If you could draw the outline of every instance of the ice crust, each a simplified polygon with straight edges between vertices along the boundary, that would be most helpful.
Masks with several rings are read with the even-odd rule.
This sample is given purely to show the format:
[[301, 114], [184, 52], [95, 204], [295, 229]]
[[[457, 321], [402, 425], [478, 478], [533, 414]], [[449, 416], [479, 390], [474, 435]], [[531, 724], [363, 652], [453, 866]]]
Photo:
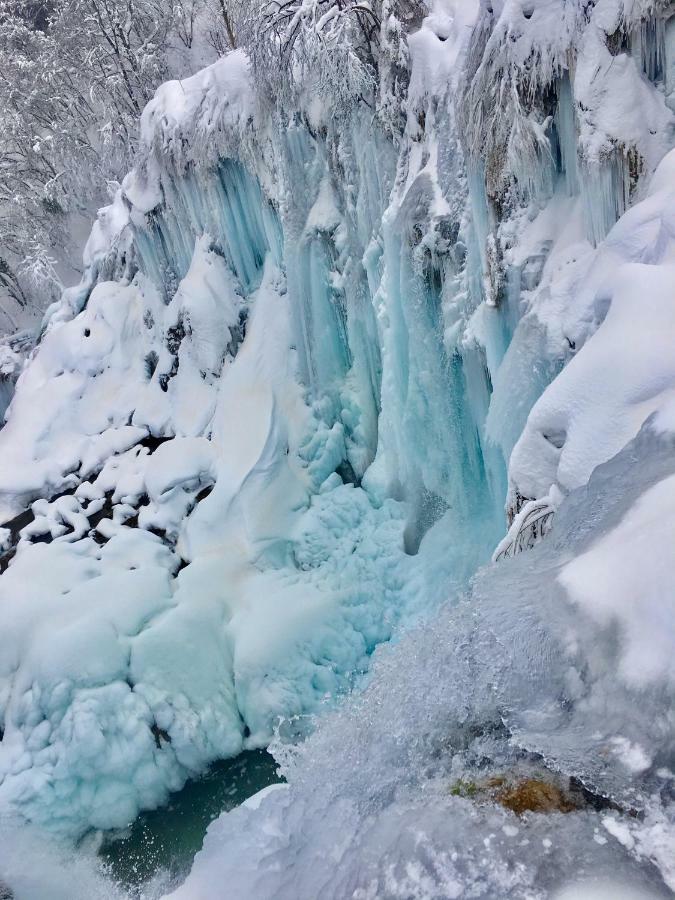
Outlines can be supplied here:
[[[121, 828], [217, 759], [274, 741], [289, 784], [217, 820], [179, 898], [244, 897], [555, 897], [558, 890], [616, 890], [617, 881], [649, 898], [675, 890], [672, 862], [672, 568], [675, 406], [673, 334], [675, 155], [669, 81], [672, 44], [655, 45], [641, 24], [653, 5], [603, 0], [582, 16], [582, 4], [545, 0], [480, 4], [439, 0], [408, 43], [411, 77], [407, 97], [377, 97], [377, 114], [397, 103], [403, 122], [394, 139], [365, 105], [340, 119], [313, 104], [280, 122], [260, 112], [246, 55], [238, 50], [192, 78], [162, 86], [142, 117], [142, 158], [92, 228], [82, 281], [47, 313], [39, 343], [21, 374], [0, 437], [0, 650], [0, 819], [15, 815], [70, 839], [93, 829]], [[594, 800], [582, 811], [524, 818], [453, 793], [452, 785], [538, 767], [580, 780]], [[492, 81], [532, 99], [496, 170], [488, 165], [492, 120], [466, 122], [461, 102]], [[480, 570], [504, 533], [503, 501], [518, 529], [530, 503], [549, 502], [553, 526], [531, 552]], [[609, 53], [619, 26], [637, 36], [617, 55]], [[631, 183], [628, 150], [643, 160]], [[531, 135], [539, 149], [523, 171]], [[471, 152], [478, 136], [486, 159]]]

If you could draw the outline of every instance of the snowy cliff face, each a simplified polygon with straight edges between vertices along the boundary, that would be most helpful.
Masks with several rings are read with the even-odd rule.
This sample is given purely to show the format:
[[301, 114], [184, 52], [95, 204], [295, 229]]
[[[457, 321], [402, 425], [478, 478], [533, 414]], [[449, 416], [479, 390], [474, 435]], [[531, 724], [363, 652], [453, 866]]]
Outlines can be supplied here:
[[[393, 15], [383, 21], [377, 96], [347, 111], [300, 98], [297, 110], [265, 107], [243, 50], [231, 54], [191, 79], [164, 85], [142, 115], [143, 155], [110, 206], [100, 212], [85, 252], [86, 275], [48, 314], [41, 339], [18, 383], [0, 439], [0, 538], [0, 804], [70, 836], [125, 824], [216, 759], [310, 731], [309, 716], [365, 682], [362, 698], [326, 719], [286, 765], [289, 787], [218, 822], [180, 897], [202, 897], [221, 872], [238, 897], [461, 896], [545, 897], [569, 880], [571, 866], [638, 881], [660, 897], [673, 887], [666, 805], [657, 797], [672, 781], [672, 564], [675, 305], [674, 27], [665, 4], [613, 0], [464, 3], [438, 0], [416, 33], [406, 36]], [[451, 794], [450, 785], [478, 784], [544, 763], [547, 771], [578, 780], [579, 809], [522, 823], [512, 813]], [[454, 600], [499, 542], [500, 559], [538, 542], [532, 553], [481, 571], [459, 609]], [[540, 868], [541, 849], [556, 845], [556, 866]], [[398, 637], [364, 679], [377, 646]], [[287, 884], [279, 875], [279, 854], [294, 862]]]

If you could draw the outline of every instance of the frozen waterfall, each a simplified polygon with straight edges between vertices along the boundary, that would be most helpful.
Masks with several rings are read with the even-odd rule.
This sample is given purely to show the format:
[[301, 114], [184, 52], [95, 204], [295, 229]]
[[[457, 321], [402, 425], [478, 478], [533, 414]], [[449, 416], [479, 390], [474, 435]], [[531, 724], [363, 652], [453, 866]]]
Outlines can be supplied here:
[[[127, 828], [143, 810], [155, 810], [218, 761], [270, 746], [288, 784], [269, 788], [214, 821], [185, 883], [137, 888], [178, 898], [506, 898], [667, 897], [675, 890], [672, 552], [674, 509], [675, 123], [672, 100], [673, 20], [663, 4], [542, 0], [477, 4], [438, 0], [406, 41], [392, 3], [382, 21], [378, 89], [349, 108], [317, 104], [299, 89], [297, 108], [267, 106], [245, 51], [234, 51], [190, 79], [164, 84], [143, 113], [141, 157], [96, 221], [84, 253], [84, 278], [48, 310], [38, 343], [21, 371], [0, 437], [0, 835], [7, 834], [7, 862], [0, 876], [20, 897], [35, 898], [80, 840], [76, 887], [54, 880], [54, 896], [121, 897], [127, 892], [98, 869], [91, 851], [102, 833]], [[46, 873], [21, 881], [33, 839]]]

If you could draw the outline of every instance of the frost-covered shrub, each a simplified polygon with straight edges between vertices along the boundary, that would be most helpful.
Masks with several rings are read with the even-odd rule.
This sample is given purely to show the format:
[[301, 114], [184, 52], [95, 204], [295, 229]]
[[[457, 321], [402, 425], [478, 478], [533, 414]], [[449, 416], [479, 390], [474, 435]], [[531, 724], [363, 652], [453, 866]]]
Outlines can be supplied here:
[[[335, 113], [359, 100], [372, 104], [379, 80], [382, 58], [392, 46], [398, 46], [403, 32], [422, 20], [424, 6], [421, 0], [290, 0], [257, 0], [241, 18], [240, 32], [253, 61], [258, 78], [265, 82], [271, 96], [305, 94], [313, 98], [328, 98]], [[401, 58], [397, 49], [388, 64], [398, 63], [401, 69], [405, 68], [405, 52]]]
[[373, 51], [379, 37], [380, 19], [372, 3], [355, 0], [266, 0], [253, 4], [244, 19], [244, 33], [250, 40], [253, 61], [256, 69], [276, 92], [282, 83], [292, 90], [311, 84], [312, 90], [320, 95], [339, 93], [344, 101], [351, 101], [357, 96], [370, 94], [374, 83], [375, 67]]

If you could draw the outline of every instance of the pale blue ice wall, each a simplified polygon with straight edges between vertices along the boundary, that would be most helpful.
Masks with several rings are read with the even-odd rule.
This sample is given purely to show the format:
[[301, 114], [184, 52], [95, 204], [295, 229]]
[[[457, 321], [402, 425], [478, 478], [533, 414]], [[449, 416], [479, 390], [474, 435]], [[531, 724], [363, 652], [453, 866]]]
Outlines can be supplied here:
[[[256, 291], [268, 253], [286, 274], [300, 378], [316, 418], [344, 447], [338, 471], [344, 480], [362, 484], [376, 503], [388, 496], [408, 502], [407, 549], [416, 552], [425, 533], [442, 517], [459, 566], [468, 574], [503, 534], [507, 460], [534, 402], [570, 355], [566, 348], [551, 349], [544, 326], [526, 312], [523, 294], [536, 291], [548, 250], [537, 249], [514, 265], [503, 258], [500, 229], [527, 204], [541, 211], [556, 192], [579, 197], [589, 209], [588, 234], [594, 242], [607, 232], [625, 205], [623, 174], [610, 162], [591, 183], [578, 164], [578, 126], [570, 77], [563, 75], [548, 93], [550, 153], [541, 153], [515, 203], [487, 196], [485, 171], [475, 160], [465, 168], [451, 107], [429, 109], [419, 135], [407, 131], [396, 148], [365, 106], [326, 124], [316, 135], [301, 115], [273, 127], [273, 172], [259, 181], [251, 168], [270, 164], [223, 159], [216, 167], [175, 171], [160, 161], [163, 202], [135, 232], [140, 267], [169, 295], [190, 267], [195, 238], [206, 231], [235, 274], [245, 297]], [[273, 200], [265, 196], [260, 183], [273, 184]], [[433, 164], [428, 163], [434, 142], [438, 150]]]
[[141, 267], [158, 285], [166, 287], [173, 282], [178, 283], [187, 273], [193, 256], [195, 237], [208, 232], [239, 280], [245, 292], [250, 294], [259, 284], [264, 261], [268, 251], [280, 262], [283, 253], [281, 232], [278, 219], [269, 203], [264, 199], [257, 180], [252, 177], [236, 162], [226, 159], [215, 170], [199, 171], [189, 168], [179, 174], [166, 170], [162, 176], [163, 204], [146, 217], [146, 228], [136, 228], [135, 236]]
[[[407, 548], [414, 553], [427, 530], [441, 518], [467, 573], [485, 556], [503, 532], [507, 460], [534, 402], [569, 357], [569, 347], [552, 348], [544, 326], [528, 312], [524, 296], [536, 292], [548, 249], [538, 248], [515, 264], [504, 259], [502, 229], [528, 206], [535, 211], [543, 209], [556, 192], [579, 198], [586, 209], [587, 235], [594, 244], [603, 238], [628, 203], [627, 160], [613, 155], [592, 176], [579, 162], [579, 125], [572, 75], [563, 74], [540, 99], [549, 112], [546, 128], [551, 152], [540, 151], [512, 197], [489, 197], [481, 159], [465, 166], [450, 98], [429, 100], [418, 135], [410, 125], [396, 146], [366, 106], [326, 121], [316, 134], [299, 112], [274, 122], [266, 136], [266, 161], [247, 151], [247, 169], [241, 162], [224, 158], [216, 167], [173, 171], [169, 163], [158, 160], [164, 201], [135, 232], [140, 266], [169, 295], [190, 267], [195, 238], [206, 231], [237, 277], [244, 297], [256, 290], [268, 253], [286, 274], [300, 378], [317, 419], [344, 447], [339, 475], [366, 488], [375, 503], [388, 496], [408, 502]], [[647, 78], [664, 80], [667, 67], [665, 32], [646, 28], [633, 38], [632, 50]], [[273, 201], [264, 196], [261, 184], [272, 185]], [[265, 170], [259, 183], [253, 169]]]
[[[256, 289], [267, 253], [286, 270], [300, 372], [307, 399], [321, 422], [341, 430], [346, 450], [339, 471], [343, 479], [363, 484], [377, 503], [389, 495], [408, 502], [407, 549], [415, 553], [425, 532], [443, 516], [467, 575], [486, 556], [504, 528], [505, 462], [499, 450], [485, 441], [484, 426], [491, 395], [491, 371], [500, 363], [517, 317], [517, 303], [492, 311], [493, 346], [448, 346], [445, 334], [449, 308], [464, 321], [481, 301], [480, 238], [465, 211], [465, 185], [457, 178], [458, 160], [447, 162], [448, 182], [440, 189], [455, 192], [457, 220], [446, 222], [449, 252], [421, 257], [410, 219], [395, 209], [402, 162], [391, 141], [372, 125], [372, 117], [358, 114], [317, 138], [304, 124], [289, 123], [277, 152], [283, 183], [274, 204], [264, 197], [257, 180], [237, 162], [227, 159], [214, 169], [162, 175], [163, 204], [146, 217], [146, 227], [135, 229], [140, 268], [169, 293], [188, 270], [196, 237], [206, 231], [237, 276], [245, 297]], [[428, 216], [420, 230], [431, 227]]]
[[[291, 303], [299, 375], [319, 427], [328, 429], [343, 449], [338, 471], [342, 479], [363, 485], [376, 504], [388, 496], [408, 502], [407, 549], [416, 552], [425, 533], [442, 517], [458, 561], [469, 573], [503, 534], [507, 460], [534, 402], [569, 357], [570, 347], [552, 348], [544, 326], [528, 312], [524, 296], [536, 293], [549, 248], [536, 247], [515, 264], [504, 256], [504, 230], [527, 208], [531, 219], [556, 193], [579, 198], [587, 210], [587, 235], [594, 244], [604, 236], [628, 203], [626, 160], [612, 155], [592, 177], [579, 162], [579, 124], [572, 76], [564, 73], [543, 95], [550, 152], [540, 151], [512, 196], [489, 196], [481, 159], [465, 165], [450, 97], [445, 104], [430, 100], [417, 135], [410, 123], [396, 146], [365, 105], [325, 123], [316, 134], [299, 112], [274, 123], [264, 140], [272, 147], [265, 162], [249, 153], [246, 164], [225, 158], [215, 167], [177, 171], [160, 159], [163, 202], [135, 232], [140, 267], [169, 295], [190, 267], [195, 239], [206, 231], [233, 271], [246, 298], [258, 287], [267, 254], [284, 270]], [[633, 51], [648, 78], [663, 79], [667, 67], [664, 37], [646, 28], [634, 40]], [[273, 200], [265, 196], [260, 184], [272, 185]], [[259, 182], [253, 169], [265, 170]]]

